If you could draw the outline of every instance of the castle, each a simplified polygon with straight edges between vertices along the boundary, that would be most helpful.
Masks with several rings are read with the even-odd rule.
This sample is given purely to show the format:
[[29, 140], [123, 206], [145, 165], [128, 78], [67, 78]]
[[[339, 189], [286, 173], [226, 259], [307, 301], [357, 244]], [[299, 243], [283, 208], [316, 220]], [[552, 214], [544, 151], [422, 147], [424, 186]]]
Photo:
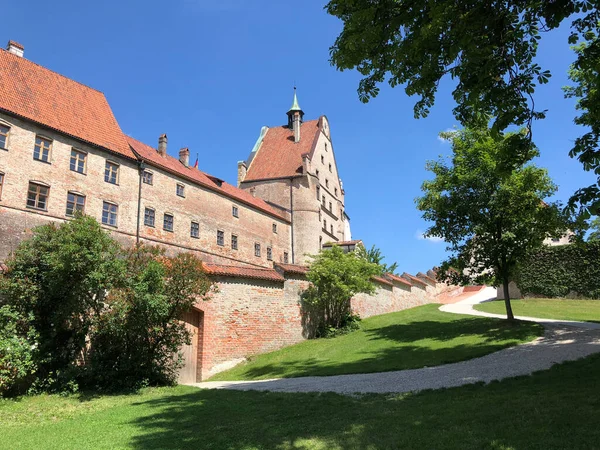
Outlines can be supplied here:
[[155, 148], [126, 135], [121, 130], [104, 95], [98, 91], [60, 75], [25, 59], [23, 46], [11, 41], [6, 49], [0, 51], [0, 263], [4, 260], [31, 228], [44, 222], [66, 220], [78, 211], [94, 217], [121, 242], [128, 244], [139, 242], [163, 246], [168, 252], [193, 251], [205, 262], [248, 267], [272, 267], [273, 262], [304, 263], [307, 254], [316, 254], [324, 243], [350, 240], [349, 222], [344, 207], [344, 191], [338, 175], [328, 120], [323, 116], [317, 120], [305, 121], [295, 93], [286, 126], [263, 127], [248, 160], [238, 163], [238, 186], [233, 186], [192, 166], [189, 148], [180, 149], [178, 160], [167, 154], [168, 136], [162, 133]]
[[[80, 212], [93, 217], [118, 240], [126, 245], [145, 243], [162, 246], [168, 253], [184, 251], [196, 253], [219, 288], [209, 301], [198, 303], [183, 319], [192, 334], [192, 342], [182, 349], [186, 361], [179, 378], [184, 382], [194, 382], [233, 365], [248, 356], [302, 341], [309, 333], [299, 294], [306, 286], [306, 257], [333, 243], [352, 250], [349, 219], [345, 209], [343, 186], [339, 176], [327, 117], [306, 121], [295, 92], [284, 126], [263, 127], [247, 160], [239, 162], [236, 187], [191, 165], [189, 148], [180, 148], [178, 158], [167, 155], [168, 135], [159, 135], [156, 148], [123, 134], [103, 93], [65, 77], [24, 58], [24, 46], [10, 40], [6, 50], [0, 49], [0, 266], [22, 239], [27, 238], [35, 226], [65, 221]], [[396, 276], [388, 273], [385, 277], [374, 277], [375, 296], [359, 295], [352, 299], [352, 309], [363, 317], [390, 312], [433, 301], [440, 288], [430, 274]]]

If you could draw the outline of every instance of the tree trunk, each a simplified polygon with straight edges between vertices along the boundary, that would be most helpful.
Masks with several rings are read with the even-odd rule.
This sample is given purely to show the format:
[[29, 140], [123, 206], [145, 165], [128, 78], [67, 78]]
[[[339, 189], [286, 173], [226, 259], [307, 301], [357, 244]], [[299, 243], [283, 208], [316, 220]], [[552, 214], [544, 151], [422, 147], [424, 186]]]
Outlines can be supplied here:
[[503, 287], [504, 297], [507, 315], [507, 319], [510, 321], [514, 321], [514, 315], [512, 309], [510, 300], [509, 287], [509, 279], [507, 275], [503, 275]]

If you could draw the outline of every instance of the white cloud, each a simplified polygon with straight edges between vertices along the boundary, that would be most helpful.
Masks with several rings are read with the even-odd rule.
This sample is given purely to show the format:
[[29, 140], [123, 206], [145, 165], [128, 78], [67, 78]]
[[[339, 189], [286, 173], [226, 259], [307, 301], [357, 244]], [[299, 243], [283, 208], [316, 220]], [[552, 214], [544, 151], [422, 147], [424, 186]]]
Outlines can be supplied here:
[[429, 237], [425, 237], [424, 232], [421, 230], [417, 230], [415, 234], [416, 239], [421, 240], [426, 240], [434, 243], [438, 243], [443, 242], [443, 239], [439, 237], [435, 236]]

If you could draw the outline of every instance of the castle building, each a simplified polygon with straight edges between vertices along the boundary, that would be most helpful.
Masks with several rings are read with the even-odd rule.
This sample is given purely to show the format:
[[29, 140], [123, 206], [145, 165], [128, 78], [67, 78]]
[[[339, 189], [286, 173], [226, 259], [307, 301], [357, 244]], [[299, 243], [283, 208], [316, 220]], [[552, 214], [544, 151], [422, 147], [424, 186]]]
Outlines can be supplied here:
[[292, 107], [287, 114], [287, 125], [276, 127], [264, 127], [248, 159], [238, 164], [238, 186], [233, 186], [190, 165], [190, 149], [182, 148], [177, 159], [167, 154], [168, 138], [165, 133], [158, 137], [156, 148], [123, 134], [103, 93], [25, 59], [23, 45], [10, 41], [6, 50], [0, 49], [0, 261], [4, 261], [34, 226], [67, 220], [78, 211], [95, 218], [123, 244], [148, 243], [164, 247], [168, 253], [191, 251], [208, 263], [247, 267], [272, 267], [274, 263], [304, 263], [310, 254], [316, 254], [324, 243], [350, 240], [349, 221], [345, 211], [344, 192], [337, 170], [328, 120], [325, 116], [306, 122], [295, 93]]

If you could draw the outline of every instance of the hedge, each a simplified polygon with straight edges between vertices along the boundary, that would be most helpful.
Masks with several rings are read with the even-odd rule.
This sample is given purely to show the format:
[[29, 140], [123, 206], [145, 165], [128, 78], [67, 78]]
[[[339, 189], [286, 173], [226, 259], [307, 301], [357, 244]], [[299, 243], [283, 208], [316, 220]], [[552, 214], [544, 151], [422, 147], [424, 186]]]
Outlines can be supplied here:
[[570, 297], [574, 296], [595, 299], [600, 299], [600, 241], [544, 248], [530, 257], [519, 266], [516, 281], [523, 295], [533, 295], [549, 297]]

